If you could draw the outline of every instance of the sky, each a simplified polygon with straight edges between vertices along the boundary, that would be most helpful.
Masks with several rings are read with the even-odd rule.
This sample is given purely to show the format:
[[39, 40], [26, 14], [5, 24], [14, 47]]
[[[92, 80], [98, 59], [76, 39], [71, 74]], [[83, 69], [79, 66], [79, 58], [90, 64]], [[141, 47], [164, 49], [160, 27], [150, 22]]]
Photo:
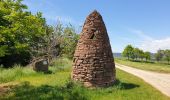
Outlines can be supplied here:
[[137, 47], [145, 51], [149, 51], [153, 53], [160, 49], [170, 49], [170, 0], [25, 0], [22, 2], [28, 6], [28, 11], [30, 11], [34, 14], [37, 12], [42, 12], [44, 17], [46, 18], [48, 24], [50, 25], [54, 25], [58, 22], [56, 21], [59, 20], [64, 24], [66, 25], [70, 23], [77, 28], [77, 32], [81, 32], [81, 27], [84, 23], [85, 19], [92, 11], [97, 10], [102, 16], [105, 23], [110, 40], [111, 45], [113, 53], [121, 53], [125, 47], [129, 44], [134, 45], [132, 46]]

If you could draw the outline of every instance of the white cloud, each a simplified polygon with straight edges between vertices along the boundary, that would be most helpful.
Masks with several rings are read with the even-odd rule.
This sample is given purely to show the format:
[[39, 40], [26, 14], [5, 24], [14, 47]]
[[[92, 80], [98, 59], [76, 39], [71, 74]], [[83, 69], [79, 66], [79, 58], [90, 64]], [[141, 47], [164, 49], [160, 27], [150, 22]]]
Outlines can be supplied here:
[[168, 38], [160, 39], [156, 39], [148, 41], [146, 40], [142, 42], [144, 43], [142, 43], [140, 48], [144, 50], [145, 51], [149, 51], [154, 53], [158, 50], [161, 49], [165, 50], [166, 49], [170, 49], [170, 37], [166, 37]]
[[158, 51], [157, 50], [161, 49], [165, 50], [166, 49], [170, 49], [170, 37], [168, 37], [160, 39], [155, 39], [147, 35], [146, 34], [146, 33], [140, 30], [131, 30], [132, 33], [134, 33], [139, 36], [142, 40], [141, 44], [139, 44], [138, 48], [139, 48], [145, 51], [149, 51], [154, 53]]

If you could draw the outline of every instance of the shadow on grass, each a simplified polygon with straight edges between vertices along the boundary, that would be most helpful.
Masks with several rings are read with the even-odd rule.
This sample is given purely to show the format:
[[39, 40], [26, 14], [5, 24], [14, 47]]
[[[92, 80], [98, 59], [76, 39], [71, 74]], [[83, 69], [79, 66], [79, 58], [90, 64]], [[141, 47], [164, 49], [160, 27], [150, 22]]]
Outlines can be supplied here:
[[154, 64], [156, 62], [150, 61], [146, 61], [142, 60], [144, 61], [138, 60], [128, 60], [132, 62], [133, 62], [146, 63]]
[[8, 95], [3, 97], [2, 99], [9, 100], [17, 100], [15, 99], [24, 100], [89, 100], [93, 94], [94, 93], [102, 93], [97, 95], [99, 95], [103, 94], [112, 93], [116, 91], [117, 90], [124, 90], [131, 89], [139, 87], [140, 86], [135, 84], [129, 83], [125, 83], [118, 80], [114, 83], [114, 85], [107, 88], [103, 88], [93, 89], [92, 90], [84, 87], [78, 83], [72, 82], [73, 81], [68, 81], [65, 85], [61, 86], [55, 86], [43, 85], [36, 87], [38, 86], [31, 86], [29, 82], [25, 82], [18, 85], [11, 89], [11, 91], [9, 91], [9, 94], [13, 93], [11, 94], [13, 95]]
[[56, 86], [42, 85], [38, 87], [30, 85], [30, 83], [29, 82], [26, 82], [22, 83], [20, 85], [16, 86], [12, 89], [11, 90], [12, 95], [9, 95], [1, 99], [8, 100], [87, 100], [89, 99], [84, 92], [85, 92], [85, 88], [81, 88], [81, 86], [76, 86], [76, 88], [72, 82], [68, 82], [65, 86], [59, 86], [61, 87]]
[[136, 84], [130, 83], [121, 82], [120, 80], [115, 80], [117, 81], [113, 84], [113, 88], [115, 86], [119, 89], [123, 90], [137, 88], [141, 86]]
[[44, 74], [50, 74], [54, 73], [50, 70], [46, 71], [48, 72], [44, 72]]

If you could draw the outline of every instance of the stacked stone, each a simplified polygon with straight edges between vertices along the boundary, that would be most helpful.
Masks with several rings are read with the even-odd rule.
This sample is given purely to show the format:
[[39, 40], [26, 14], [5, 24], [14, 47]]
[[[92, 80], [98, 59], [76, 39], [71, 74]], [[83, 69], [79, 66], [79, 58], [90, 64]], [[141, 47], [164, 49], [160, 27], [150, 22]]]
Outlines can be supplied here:
[[106, 28], [101, 15], [96, 11], [93, 11], [86, 19], [82, 31], [80, 35], [80, 38], [77, 45], [74, 56], [73, 61], [72, 79], [76, 81], [80, 81], [80, 82], [84, 83], [85, 86], [90, 87], [102, 87], [111, 85], [115, 80], [115, 66], [113, 56], [111, 49], [110, 42], [109, 44], [109, 39]]

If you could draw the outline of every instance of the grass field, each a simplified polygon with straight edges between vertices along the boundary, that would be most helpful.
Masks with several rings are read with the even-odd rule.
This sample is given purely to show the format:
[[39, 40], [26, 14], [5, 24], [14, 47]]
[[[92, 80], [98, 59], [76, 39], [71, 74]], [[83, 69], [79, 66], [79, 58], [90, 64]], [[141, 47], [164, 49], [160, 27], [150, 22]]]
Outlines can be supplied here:
[[121, 64], [129, 66], [140, 69], [152, 71], [163, 73], [170, 73], [170, 65], [157, 63], [143, 62], [138, 62], [130, 61], [123, 59], [115, 59], [115, 62]]
[[0, 77], [0, 81], [1, 85], [7, 82], [14, 83], [18, 83], [18, 85], [14, 87], [7, 93], [2, 96], [0, 96], [0, 100], [2, 99], [9, 100], [41, 100], [94, 100], [169, 100], [170, 98], [167, 97], [151, 86], [146, 83], [142, 80], [134, 76], [123, 71], [117, 69], [117, 82], [112, 86], [108, 88], [104, 88], [90, 89], [85, 88], [78, 83], [73, 83], [75, 82], [70, 81], [70, 77], [71, 61], [65, 58], [64, 59], [60, 59], [56, 61], [54, 65], [50, 67], [50, 69], [52, 73], [50, 74], [38, 73], [34, 72], [31, 68], [24, 68], [16, 67], [12, 69], [1, 69]]

